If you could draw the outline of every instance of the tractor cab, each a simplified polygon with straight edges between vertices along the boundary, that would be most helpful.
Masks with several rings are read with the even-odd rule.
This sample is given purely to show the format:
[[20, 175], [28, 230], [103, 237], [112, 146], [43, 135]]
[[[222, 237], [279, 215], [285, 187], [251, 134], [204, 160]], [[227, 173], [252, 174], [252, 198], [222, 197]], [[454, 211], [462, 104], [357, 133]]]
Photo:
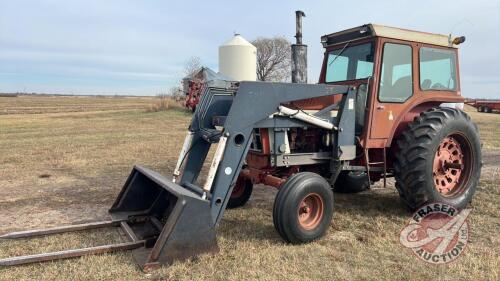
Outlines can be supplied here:
[[458, 44], [464, 42], [464, 37], [451, 38], [447, 36], [372, 24], [362, 26], [326, 35], [321, 38], [325, 53], [319, 83], [367, 87], [365, 91], [359, 91], [357, 97], [357, 105], [359, 109], [356, 113], [357, 133], [361, 138], [364, 147], [390, 147], [393, 138], [400, 126], [404, 126], [418, 113], [425, 109], [438, 106], [444, 102], [456, 103], [463, 102], [460, 92], [460, 84], [458, 72]]

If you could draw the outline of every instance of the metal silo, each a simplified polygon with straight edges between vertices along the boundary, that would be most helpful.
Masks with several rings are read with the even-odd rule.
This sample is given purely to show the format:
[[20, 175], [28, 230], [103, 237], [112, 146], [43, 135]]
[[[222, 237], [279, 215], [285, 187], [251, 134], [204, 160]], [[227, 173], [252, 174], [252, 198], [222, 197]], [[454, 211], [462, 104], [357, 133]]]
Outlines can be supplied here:
[[219, 47], [219, 72], [237, 81], [256, 81], [256, 59], [257, 51], [255, 47], [240, 35], [236, 34], [229, 42]]

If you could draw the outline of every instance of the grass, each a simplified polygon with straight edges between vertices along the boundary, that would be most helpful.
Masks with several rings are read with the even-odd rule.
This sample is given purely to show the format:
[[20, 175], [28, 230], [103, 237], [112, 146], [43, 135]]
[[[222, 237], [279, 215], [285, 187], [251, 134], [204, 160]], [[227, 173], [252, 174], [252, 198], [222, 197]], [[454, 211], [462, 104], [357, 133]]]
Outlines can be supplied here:
[[[500, 115], [469, 112], [480, 128], [483, 143], [485, 164], [478, 190], [472, 205], [473, 211], [470, 219], [472, 235], [465, 254], [452, 264], [441, 266], [431, 266], [417, 260], [410, 252], [399, 244], [399, 232], [410, 215], [399, 201], [397, 193], [391, 183], [387, 189], [378, 188], [356, 195], [336, 194], [334, 218], [325, 237], [313, 243], [297, 246], [285, 244], [274, 229], [272, 222], [272, 208], [275, 190], [262, 186], [257, 186], [249, 203], [243, 208], [227, 211], [218, 229], [218, 242], [221, 250], [219, 255], [205, 255], [145, 274], [136, 266], [130, 253], [126, 252], [100, 255], [47, 263], [5, 268], [0, 268], [0, 280], [238, 280], [247, 279], [270, 280], [422, 280], [430, 278], [440, 280], [499, 280], [500, 182], [500, 143], [498, 131], [500, 127]], [[18, 230], [106, 219], [107, 212], [134, 164], [138, 163], [165, 174], [172, 172], [191, 114], [178, 108], [155, 112], [144, 111], [155, 99], [145, 98], [33, 97], [0, 97], [0, 226], [0, 233]], [[97, 245], [120, 241], [121, 237], [113, 228], [23, 241], [0, 241], [0, 258], [9, 256]]]
[[159, 94], [156, 98], [154, 102], [148, 107], [146, 111], [149, 112], [153, 112], [166, 111], [172, 109], [183, 109], [184, 107], [182, 103], [173, 99], [173, 98], [163, 94]]

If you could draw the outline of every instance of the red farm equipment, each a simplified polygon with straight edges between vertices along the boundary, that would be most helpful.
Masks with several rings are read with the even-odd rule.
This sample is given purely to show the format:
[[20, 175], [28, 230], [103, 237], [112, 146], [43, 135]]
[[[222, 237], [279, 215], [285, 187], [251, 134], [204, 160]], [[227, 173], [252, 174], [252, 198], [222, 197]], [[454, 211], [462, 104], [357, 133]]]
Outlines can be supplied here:
[[492, 113], [494, 111], [500, 111], [500, 100], [492, 99], [469, 99], [465, 101], [465, 104], [472, 106], [476, 108], [478, 112]]
[[183, 87], [183, 91], [186, 97], [185, 102], [185, 107], [194, 112], [200, 100], [202, 94], [206, 86], [215, 86], [219, 83], [224, 83], [224, 81], [231, 81], [231, 79], [206, 67], [202, 67], [197, 71], [193, 74], [186, 77], [182, 80]]

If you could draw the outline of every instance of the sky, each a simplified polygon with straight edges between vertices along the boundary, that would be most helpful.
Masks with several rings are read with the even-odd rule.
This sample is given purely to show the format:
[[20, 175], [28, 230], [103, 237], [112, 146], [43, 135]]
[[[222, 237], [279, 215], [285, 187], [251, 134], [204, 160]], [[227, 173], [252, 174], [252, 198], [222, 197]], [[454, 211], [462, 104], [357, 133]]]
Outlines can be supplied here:
[[435, 33], [467, 36], [466, 42], [460, 46], [460, 66], [462, 95], [469, 97], [500, 98], [500, 0], [474, 0], [366, 1], [352, 0], [348, 1], [260, 0], [247, 1], [137, 0], [31, 0], [0, 0], [0, 92], [30, 92], [62, 94], [100, 94], [153, 95], [166, 92], [171, 87], [180, 85], [185, 63], [192, 56], [198, 56], [206, 66], [218, 71], [218, 46], [230, 40], [236, 31], [250, 41], [259, 36], [270, 37], [277, 35], [284, 36], [293, 42], [295, 31], [295, 10], [303, 10], [306, 15], [304, 22], [304, 43], [308, 45], [309, 81], [315, 83], [318, 79], [324, 52], [319, 40], [322, 35], [369, 23], [375, 23]]

